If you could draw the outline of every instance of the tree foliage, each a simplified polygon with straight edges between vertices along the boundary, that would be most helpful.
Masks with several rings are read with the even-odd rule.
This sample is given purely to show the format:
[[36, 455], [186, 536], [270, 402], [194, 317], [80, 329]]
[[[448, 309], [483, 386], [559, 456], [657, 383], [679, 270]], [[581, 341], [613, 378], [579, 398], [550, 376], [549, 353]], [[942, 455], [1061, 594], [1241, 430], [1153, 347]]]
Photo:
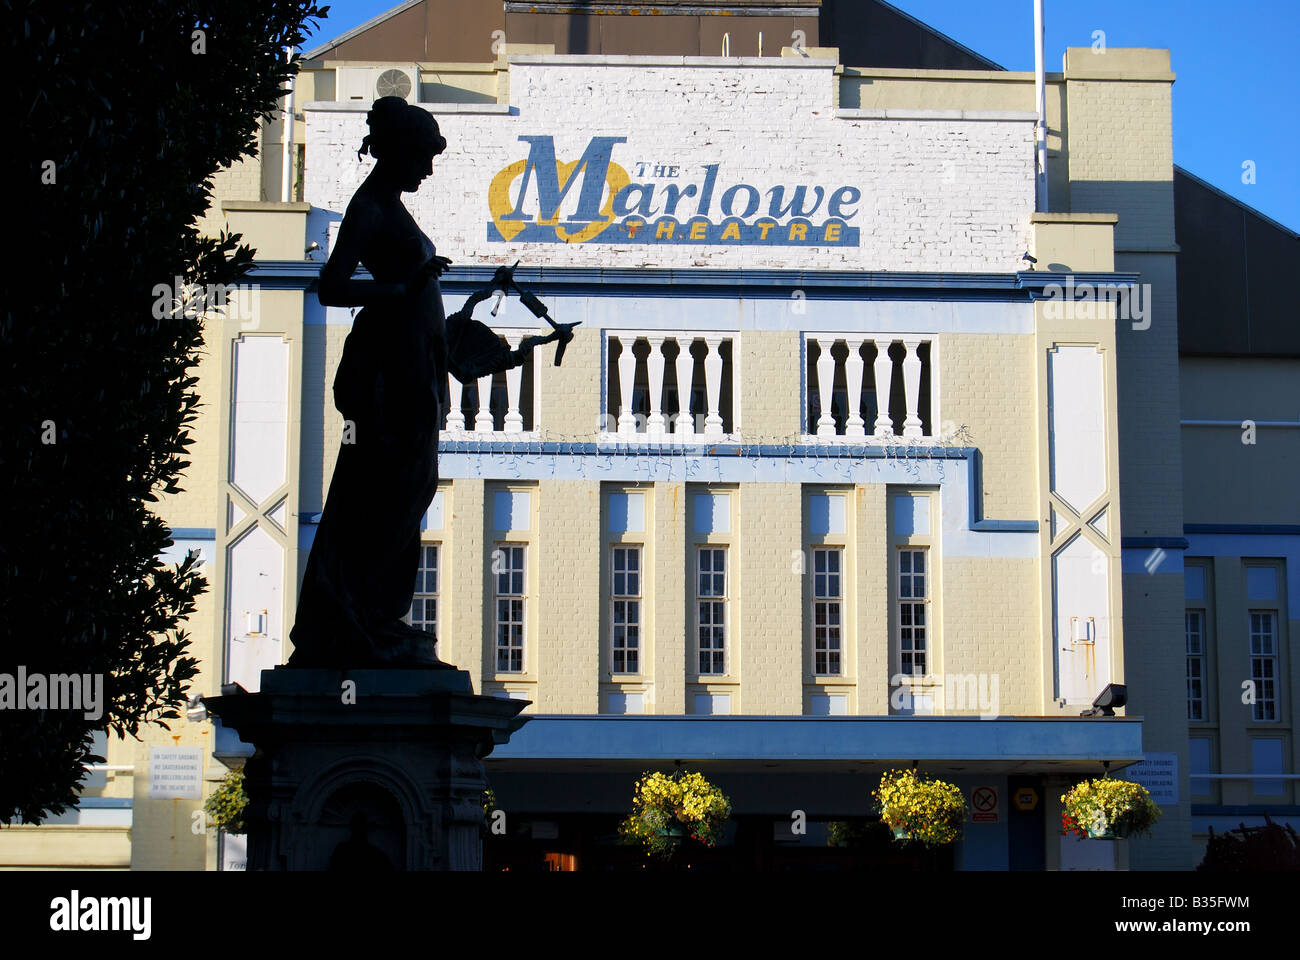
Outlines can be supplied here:
[[9, 224], [19, 249], [5, 273], [0, 342], [0, 398], [6, 421], [0, 435], [0, 672], [101, 674], [104, 678], [103, 716], [95, 720], [69, 710], [0, 709], [0, 822], [37, 822], [75, 802], [75, 788], [86, 772], [93, 730], [137, 736], [142, 726], [176, 718], [198, 669], [183, 624], [206, 586], [193, 557], [175, 565], [159, 561], [171, 533], [150, 507], [160, 494], [179, 493], [198, 404], [193, 373], [203, 341], [202, 320], [191, 310], [154, 315], [155, 287], [179, 277], [196, 284], [237, 284], [254, 255], [238, 236], [200, 237], [197, 223], [210, 204], [213, 174], [256, 150], [259, 121], [272, 114], [299, 60], [283, 56], [328, 9], [290, 0], [0, 0], [0, 10], [17, 126], [5, 156], [16, 213]]

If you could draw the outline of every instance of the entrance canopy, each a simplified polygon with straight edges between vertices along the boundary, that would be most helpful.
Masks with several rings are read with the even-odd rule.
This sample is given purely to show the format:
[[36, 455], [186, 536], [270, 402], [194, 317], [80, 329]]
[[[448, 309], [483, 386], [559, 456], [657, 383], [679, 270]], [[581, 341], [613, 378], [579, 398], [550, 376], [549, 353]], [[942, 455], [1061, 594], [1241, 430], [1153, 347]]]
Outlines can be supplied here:
[[492, 771], [608, 769], [679, 761], [718, 768], [807, 770], [909, 766], [917, 760], [927, 772], [1038, 773], [1101, 773], [1107, 761], [1112, 772], [1143, 760], [1141, 718], [903, 717], [634, 716], [542, 715], [529, 717], [507, 744], [497, 746], [487, 761]]

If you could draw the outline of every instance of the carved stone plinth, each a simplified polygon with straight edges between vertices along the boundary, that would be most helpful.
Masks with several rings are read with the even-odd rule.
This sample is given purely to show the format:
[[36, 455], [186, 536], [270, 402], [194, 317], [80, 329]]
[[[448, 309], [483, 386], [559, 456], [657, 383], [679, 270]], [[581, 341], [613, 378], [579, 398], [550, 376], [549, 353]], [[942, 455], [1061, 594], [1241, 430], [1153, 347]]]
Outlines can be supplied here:
[[204, 698], [209, 709], [256, 751], [245, 767], [245, 787], [250, 799], [245, 815], [249, 870], [479, 870], [482, 862], [483, 793], [486, 783], [481, 759], [522, 725], [523, 701], [475, 695], [465, 671], [412, 669], [334, 671], [282, 667], [262, 672], [261, 692]]

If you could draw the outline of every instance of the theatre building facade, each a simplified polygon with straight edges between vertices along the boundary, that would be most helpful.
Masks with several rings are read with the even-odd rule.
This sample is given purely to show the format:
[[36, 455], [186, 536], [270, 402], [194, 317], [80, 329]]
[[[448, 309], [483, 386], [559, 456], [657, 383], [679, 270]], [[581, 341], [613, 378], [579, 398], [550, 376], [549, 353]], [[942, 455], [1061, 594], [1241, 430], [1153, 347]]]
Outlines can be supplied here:
[[[201, 550], [212, 585], [192, 623], [208, 695], [227, 682], [258, 690], [262, 671], [285, 662], [300, 580], [338, 452], [352, 429], [333, 405], [332, 384], [355, 311], [319, 305], [314, 287], [349, 199], [375, 163], [358, 155], [376, 82], [433, 112], [450, 146], [406, 206], [452, 266], [441, 281], [449, 312], [508, 263], [560, 322], [582, 321], [558, 366], [548, 344], [519, 369], [450, 387], [441, 436], [440, 486], [427, 514], [411, 619], [437, 631], [439, 656], [470, 672], [476, 692], [526, 700], [526, 724], [484, 761], [508, 829], [484, 841], [489, 868], [640, 869], [645, 855], [615, 841], [642, 771], [698, 769], [732, 798], [733, 822], [702, 868], [1190, 869], [1201, 856], [1189, 789], [1188, 700], [1169, 58], [1166, 51], [1070, 49], [1047, 83], [1048, 176], [1037, 177], [1032, 73], [844, 67], [833, 48], [768, 49], [766, 56], [571, 55], [507, 44], [482, 63], [419, 63], [319, 54], [297, 80], [292, 199], [262, 200], [267, 159], [222, 173], [210, 226], [231, 225], [259, 249], [248, 294], [210, 323], [199, 382], [205, 406], [186, 492], [162, 504], [180, 554]], [[200, 711], [154, 746], [110, 745], [110, 769], [93, 796], [126, 803], [131, 866], [238, 869], [238, 840], [181, 830], [202, 799], [151, 796], [145, 763], [159, 747], [196, 749], [206, 791], [249, 750]], [[883, 770], [915, 767], [961, 786], [976, 813], [952, 849], [923, 855], [883, 840], [831, 846], [832, 823], [872, 824], [871, 792]], [[1144, 781], [1165, 811], [1152, 837], [1112, 842], [1061, 838], [1059, 796], [1075, 781], [1107, 772]], [[540, 324], [514, 297], [475, 314], [514, 345]], [[1275, 631], [1287, 632], [1287, 564], [1274, 564]], [[1113, 716], [1080, 716], [1118, 685], [1128, 694]]]
[[[733, 798], [733, 828], [708, 865], [738, 867], [926, 860], [882, 846], [828, 848], [828, 823], [871, 816], [870, 791], [882, 769], [913, 766], [950, 779], [988, 806], [939, 866], [991, 868], [1128, 865], [1125, 845], [1057, 840], [1057, 798], [1071, 779], [1129, 767], [1150, 751], [1186, 749], [1142, 716], [1080, 718], [1108, 683], [1126, 683], [1124, 608], [1115, 303], [1063, 303], [1052, 285], [1136, 282], [1115, 267], [1113, 214], [1037, 214], [1032, 112], [954, 98], [945, 112], [843, 106], [838, 62], [818, 57], [714, 58], [510, 56], [508, 102], [433, 107], [450, 146], [408, 207], [453, 266], [443, 281], [449, 310], [507, 262], [560, 320], [582, 322], [559, 367], [545, 347], [524, 367], [472, 383], [451, 382], [440, 459], [441, 488], [429, 511], [414, 616], [437, 629], [440, 655], [470, 671], [480, 692], [528, 700], [528, 723], [487, 760], [509, 833], [487, 840], [490, 865], [639, 866], [644, 856], [613, 842], [636, 776], [647, 768], [699, 768]], [[297, 542], [281, 550], [253, 519], [281, 495], [279, 474], [248, 498], [234, 478], [223, 492], [247, 514], [216, 542], [229, 564], [226, 678], [251, 690], [282, 656], [284, 601], [269, 595], [256, 549], [292, 570], [304, 561], [345, 424], [329, 392], [353, 311], [318, 306], [308, 289], [298, 330], [248, 329], [232, 337], [232, 463], [263, 462], [268, 431], [241, 427], [240, 365], [253, 364], [252, 392], [302, 381], [284, 409], [289, 462], [296, 458]], [[305, 240], [328, 251], [347, 201], [371, 167], [357, 158], [368, 102], [306, 103]], [[485, 320], [513, 344], [538, 326], [516, 299]], [[316, 268], [266, 263], [262, 282], [305, 287]], [[1187, 846], [1186, 810], [1170, 804], [1159, 846]], [[265, 637], [245, 636], [243, 610], [272, 610]]]

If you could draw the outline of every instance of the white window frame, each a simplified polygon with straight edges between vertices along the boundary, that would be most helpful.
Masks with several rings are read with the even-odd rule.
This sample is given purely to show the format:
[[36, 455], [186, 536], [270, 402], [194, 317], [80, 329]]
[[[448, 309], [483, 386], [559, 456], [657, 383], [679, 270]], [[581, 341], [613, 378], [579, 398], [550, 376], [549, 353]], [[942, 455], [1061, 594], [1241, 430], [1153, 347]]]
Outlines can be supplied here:
[[[527, 672], [528, 570], [529, 543], [516, 541], [500, 541], [494, 545], [493, 556], [494, 566], [501, 565], [492, 572], [494, 601], [493, 660], [496, 674], [522, 674]], [[518, 642], [502, 645], [502, 627], [517, 627]], [[510, 616], [503, 621], [501, 604], [503, 600], [518, 604], [518, 617]], [[506, 585], [510, 588], [508, 592], [502, 592], [502, 577], [512, 577]], [[517, 568], [513, 563], [513, 550], [518, 550], [519, 562]], [[518, 574], [520, 588], [515, 592], [513, 579]], [[514, 654], [518, 650], [518, 666], [513, 666]], [[502, 666], [502, 652], [507, 654], [506, 667]]]
[[[403, 622], [431, 631], [440, 638], [439, 619], [442, 608], [440, 600], [442, 545], [440, 541], [426, 541], [420, 543], [420, 555], [410, 608]], [[434, 618], [416, 617], [417, 605], [430, 601], [434, 604]], [[432, 565], [428, 562], [431, 555], [433, 560]], [[432, 589], [429, 581], [432, 577]], [[427, 614], [427, 607], [423, 608]]]
[[[846, 600], [844, 586], [845, 577], [846, 549], [839, 545], [819, 545], [812, 547], [812, 585], [810, 589], [812, 641], [811, 647], [812, 663], [812, 673], [814, 677], [843, 677], [846, 652]], [[838, 646], [833, 651], [827, 641], [825, 650], [820, 649], [820, 644], [818, 614], [820, 609], [826, 609], [828, 616], [824, 626], [828, 642], [832, 629], [837, 634]], [[838, 568], [833, 572], [829, 569], [819, 572], [817, 568], [819, 556], [835, 556]], [[838, 589], [832, 594], [829, 590], [829, 579], [834, 576]], [[824, 654], [826, 660], [825, 669], [818, 669], [819, 654]], [[837, 621], [833, 626], [830, 622], [829, 614], [832, 609], [837, 612]], [[835, 669], [831, 670], [831, 658], [834, 653], [836, 657]], [[827, 582], [824, 594], [820, 585], [824, 578]]]
[[[1202, 722], [1208, 719], [1207, 707], [1208, 703], [1208, 675], [1207, 632], [1208, 613], [1205, 608], [1187, 608], [1185, 612], [1186, 671], [1187, 691], [1187, 720], [1194, 722]], [[1198, 629], [1193, 631], [1192, 626], [1193, 618], [1199, 621]], [[1193, 682], [1199, 683], [1199, 694], [1194, 694]]]
[[[1275, 608], [1251, 608], [1248, 612], [1248, 645], [1250, 660], [1250, 678], [1254, 684], [1254, 702], [1252, 706], [1252, 722], [1275, 723], [1281, 716], [1279, 698], [1279, 611]], [[1268, 632], [1256, 630], [1256, 617], [1263, 618], [1258, 622], [1269, 624]], [[1267, 640], [1269, 649], [1264, 649], [1264, 643], [1257, 644], [1257, 640]]]
[[[610, 548], [610, 601], [609, 610], [610, 668], [613, 675], [637, 675], [641, 673], [642, 631], [642, 613], [644, 609], [644, 553], [640, 544], [613, 544]], [[635, 557], [635, 571], [625, 564], [628, 556]], [[628, 616], [627, 611], [629, 605], [635, 609], [635, 617]], [[623, 569], [618, 568], [620, 555], [625, 556]], [[622, 652], [624, 669], [619, 670], [619, 656]], [[623, 591], [618, 590], [619, 577], [623, 578]], [[629, 585], [629, 578], [635, 578], [635, 585]], [[623, 613], [623, 621], [619, 619], [621, 609]], [[620, 628], [623, 642], [620, 646]], [[628, 662], [630, 656], [631, 669]]]
[[[730, 558], [727, 544], [700, 543], [695, 546], [694, 609], [696, 660], [697, 673], [701, 677], [718, 677], [727, 675], [730, 650], [729, 628], [730, 624]], [[711, 646], [706, 648], [702, 645], [703, 633], [706, 627], [701, 616], [705, 603], [722, 611], [722, 621], [720, 625], [711, 619], [707, 626], [716, 639], [716, 631], [721, 630], [721, 649]], [[711, 567], [707, 574], [703, 568], [703, 557], [706, 552], [719, 555], [722, 559], [722, 572]], [[722, 588], [720, 593], [702, 591], [703, 578], [707, 575], [711, 578], [722, 577]], [[705, 655], [709, 658], [709, 670], [703, 670]], [[720, 669], [712, 669], [715, 664], [720, 664]]]
[[[928, 546], [901, 546], [896, 550], [895, 565], [895, 642], [899, 674], [912, 679], [919, 679], [928, 675], [933, 665], [932, 658], [934, 653], [932, 639], [933, 618], [927, 613], [932, 601], [929, 588], [932, 581], [932, 567]], [[916, 611], [921, 611], [924, 621], [919, 627], [922, 633], [920, 654], [922, 666], [921, 670], [916, 669], [917, 646], [915, 634], [912, 638], [912, 651], [904, 650], [904, 631], [910, 629], [914, 631], [919, 628], [914, 620]], [[911, 555], [920, 554], [924, 559], [924, 569], [918, 574], [913, 560], [909, 572], [902, 571], [904, 554]], [[922, 580], [922, 596], [915, 596], [915, 580], [919, 576]], [[910, 624], [904, 624], [904, 609], [912, 611], [913, 619]], [[909, 655], [913, 658], [912, 668], [908, 669], [904, 658]], [[909, 577], [908, 594], [904, 595], [904, 576]]]

